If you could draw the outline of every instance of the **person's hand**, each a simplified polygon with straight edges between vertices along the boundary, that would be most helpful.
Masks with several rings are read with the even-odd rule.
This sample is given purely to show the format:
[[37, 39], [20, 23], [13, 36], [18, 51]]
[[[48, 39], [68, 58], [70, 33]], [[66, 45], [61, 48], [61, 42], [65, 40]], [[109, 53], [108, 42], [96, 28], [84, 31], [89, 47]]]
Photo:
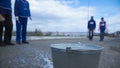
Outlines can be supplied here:
[[98, 28], [98, 31], [100, 31], [100, 28]]
[[18, 16], [15, 17], [18, 22]]
[[108, 33], [110, 31], [107, 29], [106, 28], [105, 33]]
[[33, 18], [29, 17], [30, 20], [33, 20], [31, 19]]
[[0, 22], [3, 21], [5, 21], [5, 19], [2, 15], [1, 13], [0, 16]]

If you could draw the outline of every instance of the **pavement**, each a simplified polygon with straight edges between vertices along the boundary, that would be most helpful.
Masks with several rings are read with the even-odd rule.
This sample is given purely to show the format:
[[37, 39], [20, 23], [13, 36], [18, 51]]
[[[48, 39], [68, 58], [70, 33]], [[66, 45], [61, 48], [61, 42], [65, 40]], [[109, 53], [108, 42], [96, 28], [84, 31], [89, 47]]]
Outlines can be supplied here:
[[51, 50], [50, 45], [54, 44], [65, 43], [76, 43], [80, 42], [87, 45], [87, 44], [92, 45], [96, 45], [103, 46], [104, 48], [104, 49], [101, 53], [100, 57], [99, 64], [98, 68], [120, 68], [120, 38], [107, 38], [107, 36], [103, 42], [100, 42], [98, 37], [95, 38], [91, 41], [90, 42], [87, 38], [83, 37], [78, 37], [80, 38], [74, 37], [76, 38], [59, 38], [49, 39], [51, 38], [46, 39], [42, 39], [32, 40], [30, 38], [29, 43], [31, 44], [24, 44], [12, 46], [0, 47], [0, 68], [53, 68], [53, 64], [51, 54]]

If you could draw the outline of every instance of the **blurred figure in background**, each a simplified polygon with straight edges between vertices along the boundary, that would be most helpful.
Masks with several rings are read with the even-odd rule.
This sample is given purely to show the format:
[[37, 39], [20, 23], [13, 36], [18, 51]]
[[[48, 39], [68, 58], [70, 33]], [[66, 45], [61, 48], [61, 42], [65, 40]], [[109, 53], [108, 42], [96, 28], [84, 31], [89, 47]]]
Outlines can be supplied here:
[[88, 26], [89, 34], [88, 38], [89, 36], [89, 40], [92, 40], [94, 35], [94, 31], [96, 27], [96, 23], [94, 19], [93, 20], [93, 16], [90, 17], [92, 18], [88, 21]]
[[105, 30], [107, 29], [106, 24], [106, 20], [105, 22], [103, 17], [102, 16], [100, 23], [99, 24], [100, 36], [100, 41], [103, 41], [104, 40]]
[[30, 8], [29, 7], [29, 2], [26, 0], [15, 0], [15, 5], [14, 10], [15, 14], [14, 12], [16, 19], [16, 43], [18, 44], [25, 43], [23, 44], [27, 44], [30, 42], [28, 42], [26, 37], [27, 33], [27, 28], [28, 16], [31, 20]]
[[[3, 18], [3, 21], [0, 21], [0, 46], [5, 46], [5, 45], [15, 45], [13, 43], [11, 43], [11, 38], [12, 38], [12, 29], [13, 29], [13, 23], [12, 23], [12, 8], [11, 8], [11, 0], [0, 0], [0, 15], [2, 15]], [[2, 37], [4, 33], [4, 40], [2, 39]], [[5, 27], [5, 31], [3, 31], [3, 29]], [[3, 32], [5, 32], [3, 33]]]

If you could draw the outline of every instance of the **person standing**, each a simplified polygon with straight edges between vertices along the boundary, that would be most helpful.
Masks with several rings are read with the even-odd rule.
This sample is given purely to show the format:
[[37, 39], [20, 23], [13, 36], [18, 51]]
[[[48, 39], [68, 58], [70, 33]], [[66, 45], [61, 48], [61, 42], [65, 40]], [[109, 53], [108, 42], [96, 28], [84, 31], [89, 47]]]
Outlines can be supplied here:
[[89, 35], [89, 40], [92, 40], [94, 35], [94, 31], [96, 27], [96, 23], [94, 19], [93, 20], [93, 16], [90, 17], [92, 18], [88, 21], [88, 25]]
[[27, 28], [28, 16], [31, 20], [30, 8], [29, 7], [29, 2], [26, 0], [15, 0], [14, 15], [15, 13], [16, 21], [16, 40], [17, 44], [21, 44], [21, 42], [25, 44], [26, 44], [30, 43], [26, 40]]
[[104, 40], [105, 30], [107, 29], [106, 24], [106, 20], [105, 22], [103, 17], [102, 16], [100, 23], [99, 24], [100, 36], [100, 41], [103, 41]]
[[[12, 33], [13, 26], [12, 19], [12, 11], [11, 4], [11, 0], [0, 0], [0, 13], [2, 16], [4, 20], [5, 21], [0, 21], [0, 46], [10, 45], [14, 45], [15, 44], [11, 43]], [[4, 32], [4, 35], [4, 41], [2, 37], [3, 35], [3, 31]], [[4, 31], [3, 30], [4, 27], [5, 29], [5, 31]]]

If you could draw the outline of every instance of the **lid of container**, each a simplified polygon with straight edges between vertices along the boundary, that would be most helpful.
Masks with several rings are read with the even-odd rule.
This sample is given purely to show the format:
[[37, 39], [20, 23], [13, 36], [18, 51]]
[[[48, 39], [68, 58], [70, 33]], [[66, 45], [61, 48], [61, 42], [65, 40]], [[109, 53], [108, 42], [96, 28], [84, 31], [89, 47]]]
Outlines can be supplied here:
[[95, 45], [87, 45], [79, 43], [77, 44], [65, 43], [62, 43], [58, 44], [52, 44], [51, 46], [52, 48], [66, 50], [68, 47], [68, 49], [73, 50], [83, 51], [96, 50], [100, 50], [104, 49], [104, 47]]

